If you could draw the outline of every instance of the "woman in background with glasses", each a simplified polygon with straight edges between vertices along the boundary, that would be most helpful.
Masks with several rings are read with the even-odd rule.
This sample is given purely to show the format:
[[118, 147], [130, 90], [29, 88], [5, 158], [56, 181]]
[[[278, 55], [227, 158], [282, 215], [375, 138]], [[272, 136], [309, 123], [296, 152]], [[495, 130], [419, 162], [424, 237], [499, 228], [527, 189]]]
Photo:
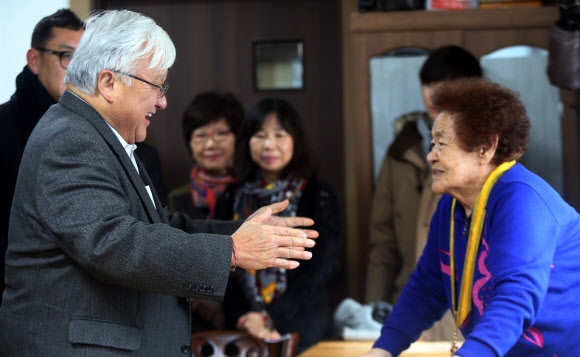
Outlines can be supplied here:
[[235, 189], [233, 184], [235, 180], [232, 174], [235, 145], [235, 135], [243, 118], [244, 112], [241, 104], [233, 94], [210, 91], [199, 94], [189, 103], [183, 115], [182, 126], [185, 143], [192, 158], [193, 164], [190, 172], [189, 183], [170, 192], [168, 202], [170, 212], [178, 211], [187, 213], [191, 218], [206, 219], [231, 219], [233, 215], [231, 203], [227, 198], [233, 195]]
[[316, 179], [317, 162], [306, 137], [306, 133], [299, 115], [289, 102], [281, 99], [267, 98], [257, 103], [246, 115], [240, 129], [236, 153], [236, 172], [240, 187], [234, 202], [234, 219], [246, 219], [255, 208], [286, 199], [290, 202], [289, 207], [278, 215], [285, 216], [300, 216], [312, 218], [319, 236], [312, 251], [312, 259], [304, 262], [295, 270], [269, 269], [254, 271], [243, 271], [239, 279], [230, 279], [224, 301], [227, 327], [242, 329], [260, 338], [278, 338], [285, 333], [298, 332], [300, 336], [298, 348], [299, 352], [326, 337], [330, 330], [330, 315], [328, 309], [327, 285], [337, 269], [340, 228], [339, 212], [337, 200], [330, 186]]
[[[232, 174], [235, 146], [235, 135], [243, 118], [244, 112], [241, 104], [233, 94], [210, 91], [198, 94], [188, 105], [183, 115], [182, 124], [184, 139], [193, 162], [188, 183], [170, 192], [168, 199], [168, 205], [171, 212], [186, 212], [191, 218], [204, 219], [220, 219], [229, 220], [233, 217], [232, 206], [233, 197], [235, 190], [235, 180]], [[224, 328], [224, 316], [220, 302], [206, 300], [191, 299], [192, 319], [192, 332]]]

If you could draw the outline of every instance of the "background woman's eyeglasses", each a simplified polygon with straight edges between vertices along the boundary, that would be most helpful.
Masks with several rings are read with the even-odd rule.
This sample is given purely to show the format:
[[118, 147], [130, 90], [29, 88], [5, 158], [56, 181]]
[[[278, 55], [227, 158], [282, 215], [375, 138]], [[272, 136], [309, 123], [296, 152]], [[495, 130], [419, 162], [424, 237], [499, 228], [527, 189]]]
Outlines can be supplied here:
[[231, 130], [222, 130], [218, 131], [209, 133], [200, 132], [202, 133], [193, 133], [191, 137], [194, 144], [205, 144], [210, 138], [216, 143], [222, 142], [228, 138], [232, 133]]
[[62, 68], [66, 70], [71, 61], [71, 60], [73, 56], [73, 52], [71, 51], [56, 51], [40, 47], [36, 47], [35, 49], [42, 52], [55, 55], [59, 57], [60, 65]]

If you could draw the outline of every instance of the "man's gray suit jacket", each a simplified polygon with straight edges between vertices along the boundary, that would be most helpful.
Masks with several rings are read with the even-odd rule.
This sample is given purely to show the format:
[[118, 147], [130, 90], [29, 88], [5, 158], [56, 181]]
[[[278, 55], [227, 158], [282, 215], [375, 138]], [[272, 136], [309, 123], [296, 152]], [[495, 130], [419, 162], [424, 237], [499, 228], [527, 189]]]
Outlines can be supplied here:
[[29, 140], [21, 163], [11, 215], [6, 262], [6, 288], [0, 312], [0, 356], [189, 356], [190, 320], [188, 297], [222, 300], [227, 285], [232, 248], [231, 235], [240, 224], [236, 222], [216, 222], [194, 221], [179, 213], [169, 218], [152, 188], [155, 207], [144, 185], [149, 179], [144, 168], [139, 166], [140, 176], [117, 137], [101, 116], [89, 105], [68, 90], [56, 105], [51, 107], [37, 125]]

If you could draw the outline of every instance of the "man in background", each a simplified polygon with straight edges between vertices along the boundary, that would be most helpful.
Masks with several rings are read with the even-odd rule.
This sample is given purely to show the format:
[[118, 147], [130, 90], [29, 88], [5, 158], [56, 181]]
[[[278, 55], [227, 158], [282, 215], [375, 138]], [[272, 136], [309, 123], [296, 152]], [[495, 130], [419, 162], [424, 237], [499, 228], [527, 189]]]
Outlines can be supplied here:
[[2, 173], [0, 177], [0, 305], [2, 301], [1, 295], [4, 288], [4, 262], [7, 242], [8, 224], [13, 197], [18, 171], [25, 146], [32, 131], [42, 116], [50, 106], [56, 103], [66, 89], [64, 82], [67, 67], [83, 34], [83, 23], [70, 9], [62, 9], [41, 19], [34, 28], [31, 41], [31, 47], [26, 54], [27, 64], [22, 71], [16, 78], [16, 90], [8, 102], [0, 105], [0, 169]]
[[[380, 170], [373, 199], [370, 222], [371, 230], [367, 273], [366, 298], [367, 302], [384, 301], [394, 304], [413, 271], [426, 243], [431, 218], [435, 210], [440, 197], [431, 190], [431, 171], [426, 159], [431, 147], [431, 126], [439, 111], [432, 104], [432, 93], [445, 82], [466, 77], [482, 77], [482, 70], [478, 60], [469, 52], [458, 46], [452, 45], [441, 47], [432, 52], [423, 64], [419, 74], [423, 100], [427, 112], [414, 112], [406, 114], [395, 120], [397, 134], [387, 151]], [[423, 340], [448, 340], [452, 339], [453, 325], [451, 315], [447, 314], [442, 321], [423, 335]]]

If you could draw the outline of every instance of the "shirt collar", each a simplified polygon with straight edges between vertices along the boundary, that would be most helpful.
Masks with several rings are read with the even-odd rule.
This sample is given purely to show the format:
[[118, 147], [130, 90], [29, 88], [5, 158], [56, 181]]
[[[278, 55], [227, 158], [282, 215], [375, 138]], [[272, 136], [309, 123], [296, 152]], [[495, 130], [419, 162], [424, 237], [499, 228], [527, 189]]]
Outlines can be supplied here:
[[128, 144], [120, 134], [107, 122], [107, 124], [111, 129], [118, 139], [124, 148], [128, 156], [131, 158], [133, 157], [133, 153], [137, 146], [136, 144]]

